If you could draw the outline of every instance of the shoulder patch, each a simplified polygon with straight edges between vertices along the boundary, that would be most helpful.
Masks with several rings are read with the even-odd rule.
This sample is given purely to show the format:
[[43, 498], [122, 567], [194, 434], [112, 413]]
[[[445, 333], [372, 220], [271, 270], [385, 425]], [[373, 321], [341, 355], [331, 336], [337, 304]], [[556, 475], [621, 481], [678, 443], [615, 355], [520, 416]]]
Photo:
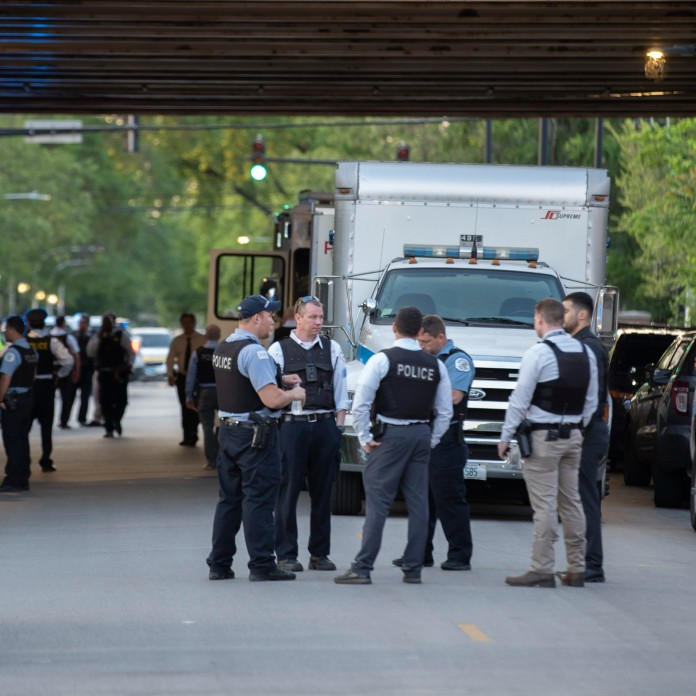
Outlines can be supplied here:
[[263, 350], [256, 352], [256, 357], [260, 360], [268, 360], [270, 356], [269, 355], [267, 351]]
[[456, 370], [464, 372], [469, 372], [471, 369], [470, 363], [468, 359], [461, 357], [457, 358], [454, 365]]
[[8, 350], [4, 355], [4, 359], [7, 363], [11, 363], [15, 361], [16, 357], [15, 358], [16, 353], [12, 350]]

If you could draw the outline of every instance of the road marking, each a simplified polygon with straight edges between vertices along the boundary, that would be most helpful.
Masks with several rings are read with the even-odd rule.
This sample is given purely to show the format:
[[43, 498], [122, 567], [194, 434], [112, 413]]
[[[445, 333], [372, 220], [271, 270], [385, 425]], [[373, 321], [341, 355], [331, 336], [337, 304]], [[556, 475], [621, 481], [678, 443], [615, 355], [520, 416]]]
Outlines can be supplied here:
[[473, 624], [458, 624], [458, 628], [468, 636], [472, 640], [478, 642], [491, 642], [491, 638], [484, 633], [483, 631]]

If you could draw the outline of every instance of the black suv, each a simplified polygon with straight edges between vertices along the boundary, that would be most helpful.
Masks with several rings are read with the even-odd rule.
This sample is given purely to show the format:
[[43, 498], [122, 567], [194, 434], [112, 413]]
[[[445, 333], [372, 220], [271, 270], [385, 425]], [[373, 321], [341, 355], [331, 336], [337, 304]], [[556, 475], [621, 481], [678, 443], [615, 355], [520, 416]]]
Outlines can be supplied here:
[[669, 329], [626, 327], [620, 328], [610, 351], [609, 363], [608, 386], [612, 402], [612, 415], [609, 454], [612, 469], [617, 469], [622, 463], [624, 451], [625, 439], [626, 406], [644, 380], [646, 366], [656, 362], [673, 341], [682, 331]]
[[656, 507], [681, 507], [687, 500], [689, 493], [689, 480], [692, 463], [690, 450], [691, 430], [691, 419], [696, 383], [696, 332], [688, 332], [677, 337], [654, 366], [646, 368], [646, 380], [637, 391], [628, 406], [625, 427], [624, 479], [627, 485], [648, 485], [652, 477], [654, 485], [654, 499]]

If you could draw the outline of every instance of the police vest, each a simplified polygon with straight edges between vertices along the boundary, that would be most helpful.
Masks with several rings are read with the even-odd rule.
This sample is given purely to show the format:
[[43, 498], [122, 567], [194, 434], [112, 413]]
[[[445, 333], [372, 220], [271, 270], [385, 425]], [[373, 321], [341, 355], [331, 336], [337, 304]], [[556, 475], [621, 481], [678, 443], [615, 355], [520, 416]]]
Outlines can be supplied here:
[[126, 356], [126, 352], [121, 344], [122, 336], [122, 331], [116, 331], [102, 338], [99, 343], [97, 354], [97, 363], [100, 369], [114, 369], [125, 363]]
[[[218, 397], [219, 410], [231, 413], [244, 413], [263, 409], [264, 405], [249, 379], [240, 373], [238, 367], [238, 355], [244, 347], [256, 343], [251, 339], [244, 339], [231, 342], [224, 341], [218, 344], [213, 353], [213, 365]], [[280, 373], [277, 369], [276, 384], [280, 387]]]
[[545, 411], [561, 416], [582, 416], [586, 395], [590, 377], [590, 371], [589, 358], [584, 347], [581, 352], [563, 352], [552, 342], [547, 339], [542, 342], [551, 348], [557, 361], [559, 375], [556, 379], [538, 383], [534, 392], [531, 403]]
[[27, 337], [27, 341], [36, 353], [38, 357], [36, 372], [36, 376], [53, 376], [56, 366], [55, 359], [50, 347], [51, 336], [35, 336], [33, 337]]
[[382, 380], [375, 396], [375, 409], [377, 414], [397, 419], [429, 421], [433, 414], [433, 407], [440, 376], [437, 358], [421, 350], [415, 351], [397, 347], [382, 351], [389, 360], [389, 369], [387, 374]]
[[12, 375], [9, 387], [10, 390], [17, 388], [32, 388], [34, 381], [37, 367], [38, 357], [35, 351], [31, 348], [27, 348], [16, 345], [11, 347], [20, 354], [21, 362]]
[[215, 384], [215, 374], [213, 366], [213, 360], [214, 348], [199, 347], [196, 351], [197, 357], [197, 384]]
[[[457, 421], [462, 422], [465, 420], [466, 416], [468, 397], [468, 392], [463, 392], [462, 400], [457, 404], [453, 404], [453, 412], [452, 421]], [[438, 358], [445, 364], [448, 358], [452, 355], [458, 353], [465, 353], [461, 348], [454, 347], [447, 353], [438, 355]]]
[[284, 360], [284, 374], [298, 374], [301, 379], [301, 386], [305, 389], [306, 397], [303, 408], [310, 410], [322, 409], [335, 410], [335, 404], [333, 388], [333, 368], [331, 360], [331, 341], [324, 339], [321, 343], [317, 343], [307, 350], [290, 337], [279, 342]]

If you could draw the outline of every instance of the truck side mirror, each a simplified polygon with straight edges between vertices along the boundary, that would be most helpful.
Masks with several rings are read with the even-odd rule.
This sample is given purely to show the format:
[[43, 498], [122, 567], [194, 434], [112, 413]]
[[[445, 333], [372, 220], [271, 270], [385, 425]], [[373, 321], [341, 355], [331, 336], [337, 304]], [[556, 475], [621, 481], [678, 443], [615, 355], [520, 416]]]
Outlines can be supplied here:
[[619, 291], [617, 287], [613, 286], [602, 286], [598, 293], [595, 311], [595, 328], [596, 332], [599, 337], [615, 337], [618, 327], [619, 299]]
[[378, 306], [376, 299], [372, 298], [368, 298], [362, 302], [359, 306], [365, 314], [369, 316], [377, 310]]

